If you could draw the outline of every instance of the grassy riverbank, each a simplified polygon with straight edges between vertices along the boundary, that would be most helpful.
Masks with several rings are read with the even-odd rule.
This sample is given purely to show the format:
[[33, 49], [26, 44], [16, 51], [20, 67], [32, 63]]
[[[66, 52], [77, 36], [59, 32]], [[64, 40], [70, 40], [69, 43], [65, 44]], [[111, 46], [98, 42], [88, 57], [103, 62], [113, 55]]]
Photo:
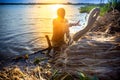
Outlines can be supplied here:
[[80, 13], [89, 13], [91, 9], [96, 8], [94, 7], [99, 7], [101, 11], [100, 14], [102, 16], [106, 13], [116, 9], [119, 11], [120, 11], [120, 4], [119, 6], [120, 2], [119, 0], [108, 0], [108, 3], [104, 4], [100, 4], [92, 5], [87, 5], [83, 7], [82, 7], [78, 10], [80, 10]]

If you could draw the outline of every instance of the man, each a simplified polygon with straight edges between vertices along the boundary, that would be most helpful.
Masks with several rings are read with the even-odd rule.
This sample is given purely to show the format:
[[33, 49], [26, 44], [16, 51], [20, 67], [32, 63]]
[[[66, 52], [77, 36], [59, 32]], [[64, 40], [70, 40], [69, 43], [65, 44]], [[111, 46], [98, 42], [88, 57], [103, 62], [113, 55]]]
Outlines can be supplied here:
[[59, 8], [57, 11], [57, 19], [56, 17], [53, 21], [53, 30], [52, 43], [54, 53], [58, 52], [56, 51], [61, 51], [61, 50], [66, 43], [64, 39], [66, 38], [64, 38], [65, 34], [67, 39], [68, 38], [70, 37], [69, 32], [69, 27], [74, 26], [80, 25], [79, 24], [80, 21], [79, 21], [76, 23], [71, 23], [69, 24], [67, 19], [65, 17], [65, 9], [63, 8]]

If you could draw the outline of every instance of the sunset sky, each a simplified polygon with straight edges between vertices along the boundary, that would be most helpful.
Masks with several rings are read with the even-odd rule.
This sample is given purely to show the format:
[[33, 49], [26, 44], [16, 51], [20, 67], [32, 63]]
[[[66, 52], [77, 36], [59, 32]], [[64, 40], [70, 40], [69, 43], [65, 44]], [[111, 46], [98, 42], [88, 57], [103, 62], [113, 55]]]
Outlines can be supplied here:
[[[7, 2], [16, 3], [29, 3], [27, 2], [34, 3], [64, 3], [68, 2], [77, 3], [100, 3], [100, 0], [0, 0], [0, 2], [4, 2], [9, 3]], [[106, 3], [107, 1], [108, 0], [103, 1]]]

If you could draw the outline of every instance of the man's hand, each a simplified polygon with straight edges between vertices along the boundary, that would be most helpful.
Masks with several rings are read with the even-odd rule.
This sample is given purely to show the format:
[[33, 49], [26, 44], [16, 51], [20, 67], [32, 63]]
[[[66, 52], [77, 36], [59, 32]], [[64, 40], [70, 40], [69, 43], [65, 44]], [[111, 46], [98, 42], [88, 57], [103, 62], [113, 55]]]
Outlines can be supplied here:
[[80, 26], [79, 22], [80, 24], [80, 19], [76, 24], [75, 22], [75, 26]]
[[69, 27], [76, 26], [82, 26], [78, 23], [80, 23], [80, 19], [77, 23], [71, 23], [70, 22]]

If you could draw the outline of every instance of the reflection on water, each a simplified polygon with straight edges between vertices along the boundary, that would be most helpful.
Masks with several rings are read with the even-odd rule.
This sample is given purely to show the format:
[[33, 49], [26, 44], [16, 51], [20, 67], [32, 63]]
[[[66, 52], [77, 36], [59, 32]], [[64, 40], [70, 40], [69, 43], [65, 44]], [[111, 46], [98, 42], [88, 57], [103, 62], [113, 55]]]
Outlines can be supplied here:
[[[70, 22], [74, 22], [79, 20], [80, 18], [82, 24], [84, 23], [86, 14], [80, 14], [78, 9], [80, 6], [81, 5], [74, 6], [76, 5], [4, 5], [0, 5], [0, 14], [1, 12], [0, 19], [0, 55], [7, 55], [5, 54], [13, 55], [11, 54], [17, 55], [22, 54], [31, 53], [42, 48], [43, 48], [47, 47], [47, 43], [45, 37], [45, 35], [49, 35], [50, 39], [51, 38], [52, 32], [52, 21], [56, 16], [56, 12], [57, 8], [61, 7], [65, 8], [66, 12], [66, 17], [69, 21]], [[72, 33], [77, 31], [80, 29], [82, 29], [82, 27], [78, 26], [70, 29]]]

